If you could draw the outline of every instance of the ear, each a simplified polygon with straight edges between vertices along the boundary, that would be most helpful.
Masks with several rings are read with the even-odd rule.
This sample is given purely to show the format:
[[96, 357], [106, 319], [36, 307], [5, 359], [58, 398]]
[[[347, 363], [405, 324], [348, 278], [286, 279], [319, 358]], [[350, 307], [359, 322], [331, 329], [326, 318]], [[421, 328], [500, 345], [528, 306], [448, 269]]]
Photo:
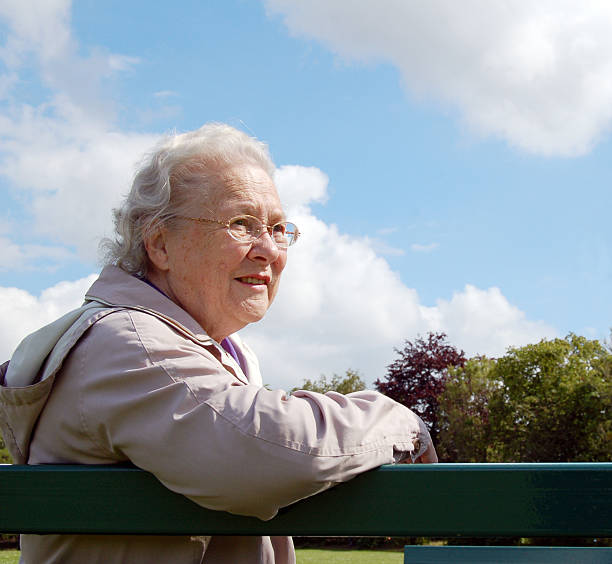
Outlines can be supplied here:
[[152, 266], [158, 270], [163, 271], [167, 271], [169, 268], [169, 260], [167, 244], [167, 230], [163, 225], [155, 228], [145, 237], [144, 242], [145, 248], [147, 252], [148, 258]]

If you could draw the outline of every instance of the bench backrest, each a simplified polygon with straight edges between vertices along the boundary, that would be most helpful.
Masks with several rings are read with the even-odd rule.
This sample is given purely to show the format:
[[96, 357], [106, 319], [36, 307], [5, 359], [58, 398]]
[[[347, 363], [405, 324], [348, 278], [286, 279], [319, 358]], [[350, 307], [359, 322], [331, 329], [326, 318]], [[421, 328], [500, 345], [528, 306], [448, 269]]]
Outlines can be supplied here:
[[427, 564], [458, 563], [481, 564], [508, 564], [513, 563], [552, 564], [570, 563], [575, 564], [610, 564], [612, 560], [612, 548], [569, 547], [493, 546], [407, 546], [404, 550], [404, 564]]
[[58, 533], [291, 535], [304, 536], [481, 536], [561, 536], [612, 537], [612, 463], [575, 463], [571, 464], [456, 464], [384, 466], [280, 511], [277, 517], [267, 522], [205, 509], [165, 488], [149, 473], [130, 467], [89, 466], [0, 466], [0, 533]]

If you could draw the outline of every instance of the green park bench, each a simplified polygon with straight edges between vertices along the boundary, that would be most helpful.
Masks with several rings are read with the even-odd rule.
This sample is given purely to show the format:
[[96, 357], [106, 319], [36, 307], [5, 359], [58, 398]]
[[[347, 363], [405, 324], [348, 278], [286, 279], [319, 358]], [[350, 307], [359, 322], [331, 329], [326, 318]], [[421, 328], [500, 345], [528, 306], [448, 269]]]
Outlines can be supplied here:
[[[539, 464], [456, 464], [383, 466], [320, 494], [283, 509], [270, 521], [207, 510], [162, 486], [151, 474], [132, 467], [57, 465], [27, 466], [0, 465], [0, 531], [4, 533], [69, 533], [110, 534], [355, 536], [483, 537], [612, 537], [612, 463], [577, 463]], [[612, 563], [612, 548], [408, 546], [405, 550], [405, 562], [539, 562]]]

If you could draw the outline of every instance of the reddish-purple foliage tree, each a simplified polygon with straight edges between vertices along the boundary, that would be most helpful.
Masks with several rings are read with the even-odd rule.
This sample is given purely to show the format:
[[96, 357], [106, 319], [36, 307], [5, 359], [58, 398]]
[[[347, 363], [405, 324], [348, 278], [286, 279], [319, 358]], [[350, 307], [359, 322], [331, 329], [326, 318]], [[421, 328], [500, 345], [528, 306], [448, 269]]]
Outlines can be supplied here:
[[438, 433], [437, 411], [439, 395], [444, 391], [448, 375], [448, 366], [463, 367], [467, 361], [464, 351], [459, 351], [453, 346], [447, 343], [447, 335], [443, 333], [436, 333], [430, 332], [424, 340], [419, 336], [413, 341], [406, 340], [404, 349], [394, 349], [400, 357], [387, 367], [386, 381], [376, 380], [375, 385], [377, 390], [413, 410], [421, 417], [426, 424], [435, 443]]

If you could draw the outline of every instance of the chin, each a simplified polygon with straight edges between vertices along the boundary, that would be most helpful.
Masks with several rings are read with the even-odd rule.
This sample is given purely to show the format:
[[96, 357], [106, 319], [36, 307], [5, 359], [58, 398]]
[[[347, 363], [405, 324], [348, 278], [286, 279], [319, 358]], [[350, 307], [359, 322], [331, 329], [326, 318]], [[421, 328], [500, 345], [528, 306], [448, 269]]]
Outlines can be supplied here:
[[266, 302], [266, 304], [255, 304], [257, 305], [249, 304], [244, 304], [241, 313], [240, 318], [246, 323], [253, 323], [261, 320], [265, 315], [269, 306]]

